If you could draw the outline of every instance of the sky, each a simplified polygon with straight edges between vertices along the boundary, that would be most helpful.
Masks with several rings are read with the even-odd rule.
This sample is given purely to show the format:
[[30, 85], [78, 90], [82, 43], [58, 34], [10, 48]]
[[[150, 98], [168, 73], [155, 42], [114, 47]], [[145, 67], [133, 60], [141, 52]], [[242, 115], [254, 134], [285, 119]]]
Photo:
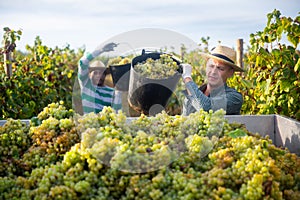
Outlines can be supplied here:
[[[0, 2], [0, 32], [1, 42], [4, 34], [3, 28], [8, 27], [14, 30], [22, 30], [21, 40], [16, 42], [18, 50], [25, 50], [25, 45], [29, 45], [33, 46], [35, 38], [39, 36], [43, 44], [53, 48], [57, 46], [63, 48], [68, 45], [73, 49], [84, 48], [91, 51], [99, 45], [113, 38], [128, 32], [144, 29], [143, 33], [147, 32], [148, 28], [167, 30], [192, 40], [196, 44], [201, 43], [201, 38], [210, 37], [208, 45], [213, 46], [220, 42], [225, 45], [235, 47], [237, 39], [243, 39], [246, 46], [249, 42], [249, 35], [258, 31], [262, 31], [266, 25], [267, 19], [267, 14], [272, 12], [275, 9], [279, 10], [283, 16], [288, 16], [294, 18], [300, 11], [300, 0], [205, 0], [93, 0], [18, 0], [0, 1]], [[143, 39], [143, 35], [137, 35], [136, 38]]]

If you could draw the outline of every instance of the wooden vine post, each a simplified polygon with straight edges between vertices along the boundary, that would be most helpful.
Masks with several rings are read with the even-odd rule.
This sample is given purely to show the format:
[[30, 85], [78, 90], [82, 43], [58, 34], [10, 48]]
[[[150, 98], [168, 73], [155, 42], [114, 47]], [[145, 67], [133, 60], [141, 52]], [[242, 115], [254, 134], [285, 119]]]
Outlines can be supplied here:
[[11, 52], [5, 52], [4, 55], [4, 64], [5, 72], [8, 78], [11, 78], [12, 74], [12, 70], [11, 57]]
[[13, 54], [15, 50], [16, 45], [15, 42], [20, 39], [21, 34], [22, 36], [22, 32], [21, 30], [15, 31], [7, 27], [5, 27], [2, 29], [6, 32], [5, 33], [3, 37], [3, 41], [2, 42], [3, 46], [4, 47], [0, 48], [0, 55], [2, 55], [3, 53], [4, 59], [4, 66], [5, 72], [8, 78], [11, 78], [12, 76], [12, 60]]
[[237, 56], [236, 54], [237, 58], [236, 56], [237, 61], [237, 65], [243, 69], [244, 68], [243, 63], [243, 39], [238, 39], [237, 42]]

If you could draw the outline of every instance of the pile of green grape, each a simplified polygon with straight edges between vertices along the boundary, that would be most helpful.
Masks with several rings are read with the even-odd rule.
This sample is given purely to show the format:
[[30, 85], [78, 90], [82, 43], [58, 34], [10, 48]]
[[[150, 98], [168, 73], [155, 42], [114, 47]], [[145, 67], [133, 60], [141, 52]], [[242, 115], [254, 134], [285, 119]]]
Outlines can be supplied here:
[[[96, 117], [94, 113], [84, 116], [84, 119], [77, 120], [84, 123], [88, 119], [89, 123], [93, 122], [93, 125], [89, 124], [88, 129], [80, 128], [82, 134], [81, 146], [84, 150], [89, 152], [97, 158], [99, 162], [121, 171], [136, 173], [142, 173], [156, 170], [168, 165], [179, 158], [183, 152], [194, 152], [201, 157], [206, 156], [213, 146], [222, 132], [225, 121], [223, 117], [224, 113], [222, 110], [215, 112], [206, 113], [203, 111], [193, 114], [189, 117], [181, 116], [170, 116], [163, 112], [153, 117], [149, 118], [143, 115], [134, 120], [129, 123], [126, 122], [124, 114], [121, 112], [115, 114], [111, 108], [105, 108], [102, 113], [99, 113], [100, 117]], [[98, 123], [103, 120], [107, 121], [104, 125]], [[110, 113], [109, 118], [107, 117], [107, 113]]]
[[72, 146], [80, 141], [80, 137], [77, 131], [73, 118], [74, 113], [72, 110], [68, 110], [63, 106], [64, 102], [57, 103], [51, 103], [40, 112], [38, 116], [31, 119], [29, 125], [19, 120], [8, 119], [6, 123], [3, 127], [0, 127], [0, 140], [1, 144], [0, 149], [1, 160], [0, 169], [0, 175], [12, 176], [15, 175], [24, 175], [25, 172], [30, 172], [33, 168], [45, 166], [63, 159], [63, 156]]
[[134, 66], [135, 71], [137, 72], [144, 77], [146, 77], [152, 79], [164, 79], [173, 76], [178, 71], [179, 67], [175, 60], [169, 55], [167, 54], [161, 54], [159, 59], [157, 59], [147, 58], [146, 61], [138, 63]]
[[[82, 116], [74, 115], [72, 119], [81, 140], [66, 151], [59, 151], [62, 159], [33, 169], [22, 175], [8, 176], [4, 175], [0, 176], [0, 199], [143, 199], [262, 199], [300, 199], [300, 158], [286, 149], [282, 149], [274, 146], [269, 138], [248, 132], [242, 124], [229, 124], [225, 119], [223, 110], [206, 112], [201, 110], [188, 116], [171, 116], [164, 112], [152, 117], [142, 116], [129, 120], [121, 111], [117, 112], [110, 107], [106, 107], [99, 113], [90, 113]], [[53, 119], [47, 125], [50, 130], [62, 130]], [[69, 131], [71, 126], [64, 125]]]

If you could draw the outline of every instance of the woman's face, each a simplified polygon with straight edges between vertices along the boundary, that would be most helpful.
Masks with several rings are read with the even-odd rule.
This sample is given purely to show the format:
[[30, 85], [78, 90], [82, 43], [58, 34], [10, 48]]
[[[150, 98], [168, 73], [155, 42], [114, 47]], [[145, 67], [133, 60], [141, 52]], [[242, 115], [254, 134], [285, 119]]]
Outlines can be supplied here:
[[91, 78], [94, 85], [97, 85], [102, 86], [104, 82], [105, 78], [105, 69], [102, 70], [98, 69], [91, 72]]
[[224, 84], [227, 80], [229, 78], [233, 75], [234, 71], [233, 68], [227, 65], [226, 64], [226, 63], [220, 61], [212, 58], [210, 58], [207, 62], [206, 67], [206, 71], [207, 81], [210, 86], [214, 88], [218, 87]]

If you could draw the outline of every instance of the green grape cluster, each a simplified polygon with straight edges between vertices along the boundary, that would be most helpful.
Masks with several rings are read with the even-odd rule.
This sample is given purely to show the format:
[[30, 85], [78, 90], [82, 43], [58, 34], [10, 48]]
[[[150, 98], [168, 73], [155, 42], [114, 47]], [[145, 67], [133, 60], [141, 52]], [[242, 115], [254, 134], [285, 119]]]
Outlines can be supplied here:
[[114, 66], [123, 65], [131, 63], [132, 58], [131, 57], [133, 56], [125, 57], [118, 56], [110, 59], [109, 58], [108, 65], [110, 66]]
[[126, 124], [126, 115], [120, 111], [121, 112], [116, 113], [112, 107], [104, 107], [101, 112], [97, 113], [97, 114], [92, 112], [87, 114], [83, 116], [76, 115], [74, 120], [78, 131], [80, 135], [87, 129], [92, 128], [96, 128], [96, 129], [107, 126], [124, 127], [124, 124]]
[[166, 54], [161, 54], [159, 59], [157, 59], [147, 58], [146, 61], [138, 63], [134, 66], [134, 69], [141, 75], [148, 78], [153, 79], [164, 79], [175, 75], [179, 68], [178, 64], [176, 62], [170, 55]]
[[22, 159], [22, 164], [25, 170], [30, 170], [37, 167], [44, 166], [57, 161], [62, 160], [62, 155], [69, 151], [72, 146], [80, 141], [80, 137], [77, 131], [73, 117], [73, 110], [68, 110], [63, 106], [63, 102], [59, 103], [52, 103], [45, 107], [41, 113], [40, 112], [37, 118], [41, 121], [39, 124], [32, 124], [28, 133], [32, 141], [32, 145], [24, 155]]
[[4, 125], [5, 126], [0, 126], [0, 176], [19, 174], [21, 169], [18, 166], [19, 161], [22, 156], [27, 149], [31, 146], [31, 142], [30, 138], [28, 134], [29, 130], [29, 126], [24, 122], [20, 121], [21, 120], [8, 119]]
[[79, 136], [73, 120], [69, 118], [65, 119], [61, 119], [59, 120], [52, 117], [48, 117], [50, 118], [43, 120], [41, 125], [33, 127], [30, 128], [30, 132], [29, 133], [31, 136], [33, 143], [34, 146], [36, 146], [44, 148], [47, 152], [48, 153], [53, 153], [51, 152], [60, 153], [58, 154], [65, 153], [72, 146], [76, 143], [79, 142]]
[[25, 150], [30, 146], [30, 139], [28, 135], [29, 130], [29, 126], [24, 122], [19, 121], [21, 120], [8, 119], [4, 125], [5, 126], [0, 126], [0, 142], [1, 144], [0, 149], [1, 147], [0, 155], [1, 157], [5, 156], [12, 157], [17, 157]]
[[[65, 102], [61, 101], [57, 103], [51, 103], [40, 112], [37, 117], [32, 119], [32, 121], [38, 121], [40, 122], [51, 117], [52, 117], [59, 120], [62, 119], [68, 118], [73, 116], [75, 112], [71, 109], [68, 110], [64, 105], [64, 103]], [[35, 125], [34, 123], [33, 125]], [[39, 125], [38, 123], [37, 125]]]

